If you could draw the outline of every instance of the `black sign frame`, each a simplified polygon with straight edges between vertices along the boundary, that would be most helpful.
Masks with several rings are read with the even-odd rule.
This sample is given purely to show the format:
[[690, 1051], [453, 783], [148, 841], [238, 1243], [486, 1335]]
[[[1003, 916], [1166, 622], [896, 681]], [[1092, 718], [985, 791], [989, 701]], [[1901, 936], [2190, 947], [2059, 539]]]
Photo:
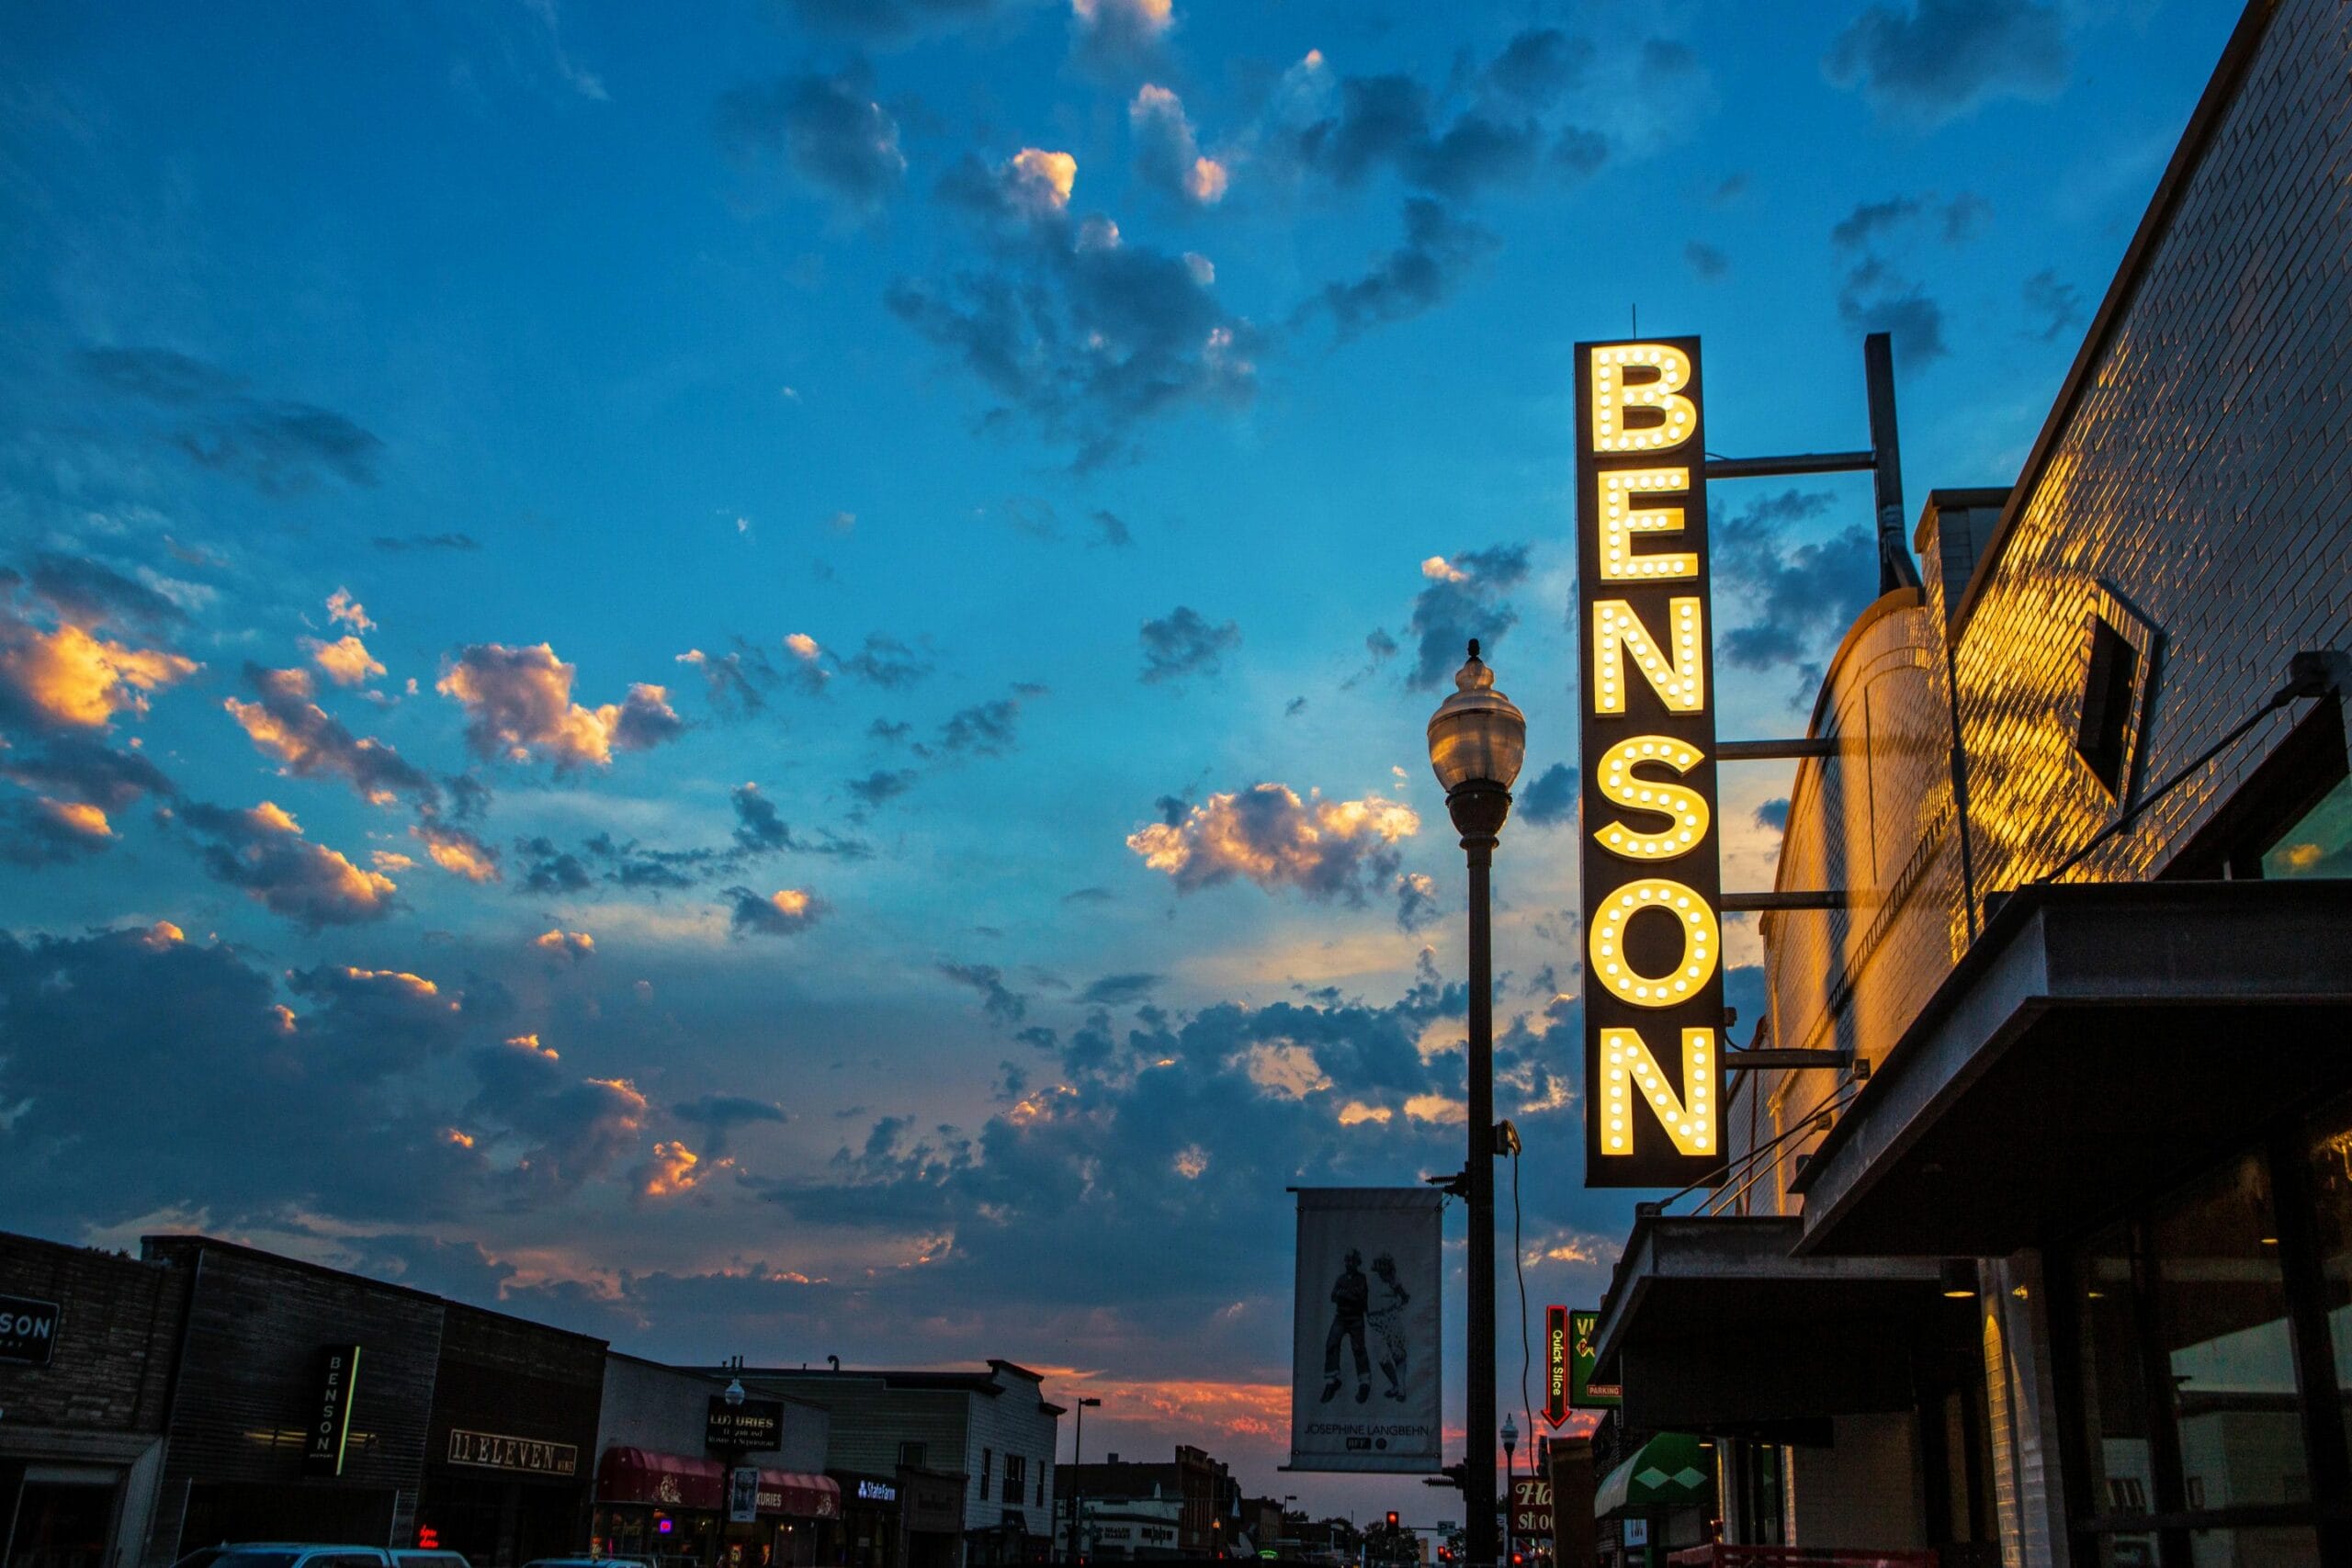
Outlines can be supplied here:
[[723, 1393], [710, 1396], [707, 1416], [706, 1446], [710, 1451], [729, 1453], [777, 1451], [783, 1445], [784, 1402], [771, 1399], [745, 1399], [739, 1404], [729, 1404]]
[[363, 1347], [355, 1343], [326, 1346], [320, 1352], [319, 1394], [306, 1420], [302, 1472], [307, 1476], [338, 1478], [344, 1473]]
[[52, 1364], [55, 1342], [62, 1322], [62, 1303], [40, 1299], [0, 1294], [0, 1363], [42, 1367]]
[[[1719, 1184], [1728, 1165], [1721, 1128], [1724, 965], [1720, 950], [1721, 882], [1715, 711], [1703, 379], [1700, 339], [1690, 335], [1576, 344], [1576, 446], [1581, 791], [1580, 866], [1585, 925], [1584, 1026], [1586, 1184], [1589, 1188], [1679, 1188]], [[1680, 884], [1704, 904], [1716, 938], [1715, 961], [1688, 996], [1664, 1007], [1644, 1006], [1616, 993], [1593, 968], [1593, 924], [1630, 886], [1654, 876]], [[1600, 836], [1614, 824], [1653, 834], [1662, 815], [1607, 796], [1609, 752], [1621, 742], [1647, 735], [1675, 742], [1696, 755], [1694, 764], [1679, 772], [1645, 761], [1634, 782], [1673, 784], [1709, 803], [1709, 819], [1690, 847], [1672, 855], [1634, 861], [1611, 851]], [[1695, 648], [1701, 701], [1696, 712], [1671, 711], [1627, 653], [1614, 712], [1599, 712], [1597, 606], [1611, 601], [1626, 604], [1647, 637], [1671, 645], [1677, 634], [1673, 601], [1697, 599]], [[1623, 1107], [1623, 1147], [1611, 1147], [1603, 1031], [1635, 1030], [1678, 1102], [1690, 1107], [1694, 1084], [1685, 1081], [1685, 1030], [1707, 1030], [1703, 1071], [1698, 1077], [1714, 1129], [1708, 1151], [1687, 1153], [1677, 1147], [1646, 1095]], [[1696, 575], [1659, 580], [1603, 580], [1603, 491], [1611, 477], [1662, 468], [1687, 471], [1683, 488], [1644, 487], [1637, 499], [1681, 510], [1682, 529], [1643, 549], [1630, 532], [1620, 542], [1629, 555], [1695, 555]], [[1617, 442], [1657, 432], [1654, 445], [1597, 450], [1594, 390], [1600, 355], [1663, 348], [1679, 354], [1688, 365], [1687, 380], [1670, 389], [1688, 404], [1687, 427], [1632, 423], [1630, 399], [1614, 415]], [[1656, 909], [1641, 909], [1617, 927], [1628, 962], [1657, 927]], [[1608, 367], [1623, 392], [1658, 385], [1657, 369], [1618, 360]]]

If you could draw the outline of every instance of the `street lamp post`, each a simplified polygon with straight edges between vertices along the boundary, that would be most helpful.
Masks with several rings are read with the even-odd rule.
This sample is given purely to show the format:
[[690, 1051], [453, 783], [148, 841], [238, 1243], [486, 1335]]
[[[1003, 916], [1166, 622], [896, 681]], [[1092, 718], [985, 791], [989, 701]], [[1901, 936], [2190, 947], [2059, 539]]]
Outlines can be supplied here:
[[1463, 1476], [1467, 1557], [1473, 1568], [1498, 1562], [1494, 1453], [1496, 1428], [1494, 1125], [1489, 869], [1492, 854], [1511, 804], [1510, 790], [1524, 760], [1525, 716], [1498, 691], [1474, 638], [1453, 695], [1444, 700], [1427, 726], [1430, 757], [1465, 854], [1468, 873], [1467, 1163], [1464, 1173], [1469, 1210], [1466, 1435]]
[[[1080, 1561], [1081, 1545], [1081, 1496], [1074, 1484], [1070, 1494], [1070, 1542], [1069, 1561], [1073, 1564]], [[1081, 1397], [1073, 1401], [1076, 1412], [1072, 1467], [1074, 1472], [1082, 1461], [1082, 1433], [1083, 1413], [1086, 1408], [1102, 1406], [1102, 1397]]]
[[1501, 1440], [1505, 1457], [1504, 1520], [1502, 1549], [1506, 1558], [1511, 1553], [1515, 1507], [1515, 1472], [1513, 1461], [1518, 1435], [1515, 1422], [1508, 1412], [1504, 1415], [1501, 1431]]

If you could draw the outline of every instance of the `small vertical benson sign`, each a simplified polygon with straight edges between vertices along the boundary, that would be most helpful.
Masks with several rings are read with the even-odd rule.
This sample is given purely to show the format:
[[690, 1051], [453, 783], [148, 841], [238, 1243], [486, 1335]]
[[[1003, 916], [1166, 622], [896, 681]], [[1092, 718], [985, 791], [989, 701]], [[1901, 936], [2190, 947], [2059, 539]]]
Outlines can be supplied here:
[[1669, 1188], [1719, 1182], [1725, 1164], [1719, 1131], [1720, 1047], [1723, 1030], [1719, 848], [1714, 830], [1716, 776], [1702, 379], [1698, 339], [1579, 344], [1577, 363], [1578, 593], [1581, 691], [1581, 874], [1586, 942], [1585, 1029], [1587, 1186]]
[[310, 1414], [302, 1466], [304, 1475], [315, 1477], [340, 1477], [344, 1471], [362, 1347], [355, 1344], [339, 1344], [324, 1348], [321, 1353], [318, 1392]]

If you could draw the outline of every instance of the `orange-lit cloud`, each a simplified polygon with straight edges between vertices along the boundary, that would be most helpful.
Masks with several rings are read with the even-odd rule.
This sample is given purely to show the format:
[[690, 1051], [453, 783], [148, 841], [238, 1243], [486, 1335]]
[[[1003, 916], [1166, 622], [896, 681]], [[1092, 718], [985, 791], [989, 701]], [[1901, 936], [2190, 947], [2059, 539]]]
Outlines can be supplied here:
[[185, 932], [179, 926], [168, 920], [156, 920], [141, 935], [144, 944], [152, 949], [160, 951], [186, 942]]
[[1317, 792], [1305, 800], [1285, 784], [1267, 782], [1244, 791], [1214, 795], [1176, 821], [1149, 824], [1127, 837], [1126, 843], [1151, 869], [1168, 874], [1182, 892], [1243, 876], [1269, 891], [1291, 886], [1316, 898], [1341, 895], [1359, 899], [1368, 883], [1395, 874], [1395, 842], [1419, 830], [1419, 817], [1410, 807], [1373, 795], [1355, 800], [1324, 801]]
[[534, 945], [544, 953], [577, 961], [592, 955], [595, 947], [594, 936], [584, 931], [566, 931], [559, 928], [549, 930], [534, 939]]
[[387, 873], [413, 869], [417, 863], [409, 855], [397, 852], [379, 849], [370, 852], [371, 864], [378, 870]]
[[1230, 175], [1226, 164], [1200, 153], [1195, 132], [1177, 95], [1165, 87], [1146, 83], [1129, 105], [1130, 126], [1137, 144], [1138, 171], [1150, 184], [1199, 206], [1214, 205], [1225, 197]]
[[78, 802], [62, 802], [41, 796], [37, 802], [37, 809], [62, 831], [94, 842], [110, 840], [116, 836], [104, 811], [96, 806]]
[[1338, 1121], [1341, 1126], [1352, 1126], [1367, 1123], [1385, 1125], [1393, 1119], [1394, 1112], [1388, 1107], [1375, 1106], [1361, 1100], [1351, 1100], [1338, 1111]]
[[778, 936], [795, 935], [817, 922], [828, 910], [824, 902], [808, 890], [786, 888], [764, 897], [741, 886], [725, 890], [733, 907], [729, 926], [733, 931]]
[[401, 994], [413, 999], [434, 998], [439, 997], [439, 987], [435, 982], [406, 971], [364, 969], [346, 965], [343, 971], [347, 979], [364, 986]]
[[1077, 165], [1074, 156], [1065, 152], [1023, 148], [1006, 165], [1007, 187], [1015, 204], [1032, 218], [1056, 216], [1066, 210], [1073, 192]]
[[542, 1056], [551, 1061], [560, 1059], [560, 1055], [554, 1048], [544, 1046], [537, 1032], [534, 1032], [507, 1038], [504, 1043], [512, 1047]]
[[49, 632], [8, 612], [0, 611], [0, 705], [15, 708], [37, 727], [89, 729], [104, 728], [118, 711], [146, 712], [148, 694], [184, 681], [200, 667], [193, 660], [161, 649], [137, 648], [97, 636], [69, 621]]
[[331, 643], [313, 638], [302, 638], [302, 645], [319, 666], [336, 684], [345, 686], [358, 685], [387, 673], [386, 668], [374, 659], [357, 636], [347, 634]]
[[388, 805], [403, 793], [422, 801], [438, 796], [431, 777], [401, 758], [393, 748], [375, 739], [357, 737], [312, 701], [313, 688], [309, 671], [297, 668], [272, 670], [248, 664], [243, 674], [259, 700], [250, 703], [230, 696], [222, 705], [263, 753], [280, 763], [287, 773], [299, 776], [328, 775], [341, 777], [371, 804]]
[[1408, 1120], [1430, 1123], [1462, 1122], [1466, 1120], [1466, 1106], [1464, 1101], [1438, 1094], [1422, 1094], [1410, 1097], [1405, 1101], [1404, 1110]]
[[496, 852], [469, 832], [426, 821], [411, 828], [410, 832], [423, 843], [430, 859], [444, 870], [478, 884], [503, 880]]
[[670, 705], [664, 686], [633, 683], [624, 703], [588, 708], [571, 700], [577, 668], [558, 659], [548, 643], [519, 648], [492, 643], [469, 646], [447, 665], [435, 689], [458, 702], [468, 712], [468, 742], [479, 756], [526, 761], [536, 754], [548, 756], [560, 769], [608, 764], [615, 750], [645, 750], [682, 733], [685, 726]]
[[1430, 581], [1452, 583], [1466, 581], [1469, 574], [1450, 563], [1441, 555], [1434, 555], [1423, 560], [1420, 566], [1421, 576]]
[[[642, 1195], [655, 1198], [672, 1196], [692, 1190], [715, 1172], [731, 1168], [735, 1163], [731, 1157], [704, 1158], [681, 1141], [658, 1142], [653, 1145], [650, 1160], [637, 1172]], [[808, 1282], [806, 1275], [794, 1282]]]
[[363, 634], [374, 630], [378, 624], [368, 616], [363, 605], [352, 596], [347, 588], [338, 587], [325, 603], [331, 621], [349, 625], [356, 632]]
[[268, 801], [243, 810], [196, 804], [178, 810], [175, 820], [209, 840], [200, 862], [214, 879], [243, 888], [256, 902], [311, 928], [378, 919], [391, 911], [397, 885], [380, 872], [359, 869], [336, 851], [307, 840], [293, 816]]

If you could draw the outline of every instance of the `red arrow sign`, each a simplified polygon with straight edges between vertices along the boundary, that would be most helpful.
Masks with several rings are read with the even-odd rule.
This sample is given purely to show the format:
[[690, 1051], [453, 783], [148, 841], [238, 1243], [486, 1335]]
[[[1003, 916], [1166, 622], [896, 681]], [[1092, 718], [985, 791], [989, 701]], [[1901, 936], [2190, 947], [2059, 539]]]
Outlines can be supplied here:
[[1567, 1309], [1560, 1304], [1546, 1307], [1544, 1337], [1546, 1358], [1544, 1419], [1555, 1430], [1564, 1425], [1568, 1416], [1568, 1382], [1571, 1343]]

